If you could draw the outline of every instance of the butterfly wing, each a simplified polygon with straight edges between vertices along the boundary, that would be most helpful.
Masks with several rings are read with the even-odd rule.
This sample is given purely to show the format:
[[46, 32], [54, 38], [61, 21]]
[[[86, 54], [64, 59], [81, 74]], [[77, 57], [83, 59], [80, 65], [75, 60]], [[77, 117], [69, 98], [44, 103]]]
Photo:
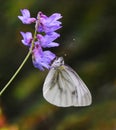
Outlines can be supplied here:
[[61, 65], [63, 66], [59, 66], [56, 70], [56, 68], [51, 68], [51, 69], [48, 74], [45, 80], [43, 88], [43, 95], [46, 100], [52, 104], [56, 105], [57, 106], [65, 107], [72, 106], [85, 106], [90, 105], [92, 101], [91, 94], [84, 82], [81, 79], [78, 75], [71, 67], [65, 65]]
[[67, 76], [71, 78], [69, 78], [70, 83], [72, 83], [72, 86], [70, 84], [69, 87], [72, 87], [75, 89], [73, 93], [72, 91], [73, 98], [74, 96], [73, 101], [73, 106], [87, 106], [91, 104], [92, 100], [91, 94], [89, 90], [85, 84], [81, 79], [77, 73], [70, 67], [65, 65], [65, 74], [66, 72], [65, 76], [67, 73]]
[[60, 89], [62, 89], [59, 85], [59, 78], [58, 80], [59, 76], [59, 71], [58, 73], [57, 69], [53, 68], [52, 67], [48, 74], [45, 80], [43, 87], [43, 95], [46, 100], [52, 104], [56, 105], [57, 106], [61, 106], [60, 103], [61, 103], [61, 99], [60, 94], [61, 96], [62, 90]]

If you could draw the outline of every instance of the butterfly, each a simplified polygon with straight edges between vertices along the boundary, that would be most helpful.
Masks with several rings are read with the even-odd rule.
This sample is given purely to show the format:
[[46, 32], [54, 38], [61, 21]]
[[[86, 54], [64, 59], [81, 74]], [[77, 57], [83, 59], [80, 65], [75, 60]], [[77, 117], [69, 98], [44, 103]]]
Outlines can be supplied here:
[[55, 59], [51, 66], [51, 68], [45, 80], [43, 87], [43, 96], [48, 102], [52, 104], [60, 107], [79, 106], [86, 106], [90, 105], [92, 101], [92, 97], [90, 92], [86, 85], [85, 84], [81, 79], [77, 73], [70, 67], [69, 66], [64, 64], [64, 60], [63, 57], [57, 57], [59, 58]]

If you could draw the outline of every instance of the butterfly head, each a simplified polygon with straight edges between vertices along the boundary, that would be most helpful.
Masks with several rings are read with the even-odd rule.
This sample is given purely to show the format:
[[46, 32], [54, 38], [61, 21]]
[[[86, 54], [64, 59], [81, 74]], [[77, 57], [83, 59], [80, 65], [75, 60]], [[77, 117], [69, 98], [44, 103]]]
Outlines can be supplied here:
[[51, 67], [56, 68], [61, 66], [64, 65], [64, 61], [63, 57], [59, 57], [55, 59], [51, 66]]

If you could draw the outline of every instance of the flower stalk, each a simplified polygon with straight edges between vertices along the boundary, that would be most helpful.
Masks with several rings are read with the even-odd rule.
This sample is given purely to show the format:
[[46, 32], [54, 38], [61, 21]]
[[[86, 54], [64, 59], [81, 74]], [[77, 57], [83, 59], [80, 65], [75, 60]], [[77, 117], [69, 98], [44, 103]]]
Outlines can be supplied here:
[[20, 71], [28, 59], [32, 52], [32, 50], [34, 46], [34, 42], [36, 38], [36, 34], [37, 32], [35, 30], [33, 41], [32, 39], [31, 47], [28, 53], [23, 61], [17, 70], [8, 82], [3, 88], [0, 92], [0, 97], [3, 93], [8, 87], [17, 75]]

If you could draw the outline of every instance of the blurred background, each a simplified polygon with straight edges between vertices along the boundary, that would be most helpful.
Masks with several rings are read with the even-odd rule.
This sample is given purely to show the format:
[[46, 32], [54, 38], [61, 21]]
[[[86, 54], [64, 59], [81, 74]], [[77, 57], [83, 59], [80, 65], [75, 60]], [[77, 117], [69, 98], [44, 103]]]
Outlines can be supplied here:
[[0, 102], [0, 130], [116, 130], [116, 0], [73, 0], [69, 1], [65, 0], [11, 0], [9, 1], [2, 1], [0, 5], [0, 90], [6, 84], [22, 62], [28, 52], [28, 48], [22, 45], [20, 31], [30, 31], [34, 32], [34, 25], [23, 25], [17, 17], [19, 15], [21, 15], [20, 10], [26, 8], [30, 10], [31, 16], [35, 17], [39, 10], [48, 16], [49, 16], [53, 13], [57, 12], [62, 14], [63, 18], [61, 19], [63, 27], [57, 32], [61, 34], [61, 37], [55, 41], [61, 44], [58, 48], [53, 48], [50, 50], [59, 56], [63, 56], [66, 64], [70, 65], [80, 76], [84, 81], [88, 87], [92, 94], [93, 102], [91, 106], [85, 107], [74, 107], [62, 108], [54, 106], [50, 104], [43, 98], [42, 91], [43, 83], [48, 71], [41, 72], [37, 69], [33, 67], [32, 61], [30, 57], [19, 74], [8, 88], [1, 97]]

